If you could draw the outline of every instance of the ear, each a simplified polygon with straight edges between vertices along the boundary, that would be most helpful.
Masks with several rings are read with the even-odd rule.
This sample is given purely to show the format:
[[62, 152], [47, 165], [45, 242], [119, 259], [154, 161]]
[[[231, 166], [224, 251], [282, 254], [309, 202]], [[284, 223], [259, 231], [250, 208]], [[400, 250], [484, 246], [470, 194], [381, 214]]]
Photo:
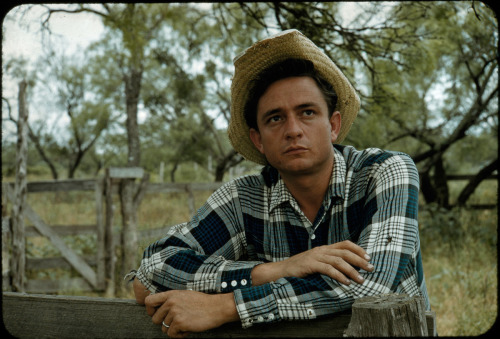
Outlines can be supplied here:
[[340, 112], [336, 111], [332, 114], [332, 115], [330, 119], [331, 131], [331, 139], [332, 143], [335, 143], [339, 135], [341, 127], [341, 117]]
[[253, 128], [250, 128], [249, 134], [250, 138], [257, 149], [263, 154], [264, 154], [264, 148], [262, 144], [260, 132]]

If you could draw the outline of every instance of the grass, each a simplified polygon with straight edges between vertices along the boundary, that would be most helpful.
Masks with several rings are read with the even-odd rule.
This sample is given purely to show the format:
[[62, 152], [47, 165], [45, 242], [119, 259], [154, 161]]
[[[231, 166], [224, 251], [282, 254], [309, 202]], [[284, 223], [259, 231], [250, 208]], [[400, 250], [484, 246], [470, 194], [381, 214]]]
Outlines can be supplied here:
[[431, 305], [437, 316], [437, 329], [440, 336], [473, 336], [482, 334], [488, 331], [496, 321], [498, 309], [497, 278], [497, 217], [496, 210], [469, 211], [464, 209], [447, 212], [431, 208], [421, 213], [420, 221], [421, 235], [421, 241], [424, 269]]
[[[476, 211], [463, 209], [441, 210], [435, 206], [431, 205], [421, 209], [419, 217], [421, 242], [426, 280], [432, 307], [437, 315], [437, 328], [439, 336], [474, 336], [487, 332], [496, 320], [498, 310], [497, 279], [497, 210], [482, 210]], [[95, 224], [95, 204], [93, 192], [58, 192], [56, 193], [36, 193], [28, 195], [28, 202], [44, 221], [50, 224]], [[187, 206], [187, 195], [183, 193], [149, 194], [145, 196], [138, 214], [138, 230], [157, 228], [178, 223], [188, 220], [190, 216]], [[57, 250], [45, 239], [41, 237], [28, 238], [27, 247], [27, 255], [31, 257], [49, 257], [59, 255]], [[95, 255], [95, 235], [78, 235], [64, 238], [67, 244], [77, 252], [86, 255]], [[482, 184], [471, 199], [471, 203], [490, 203], [496, 200], [496, 182], [489, 181]], [[28, 272], [30, 278], [60, 279], [77, 276], [75, 272], [68, 272], [60, 269]], [[144, 239], [139, 242], [136, 255], [138, 266], [143, 251], [154, 239]], [[121, 228], [119, 201], [115, 196], [115, 208], [114, 223], [116, 228]], [[196, 193], [195, 206], [200, 207], [211, 192]], [[95, 296], [99, 294], [70, 290], [60, 292], [63, 294]], [[450, 185], [450, 192], [458, 191], [460, 183]], [[117, 297], [134, 298], [130, 291]]]

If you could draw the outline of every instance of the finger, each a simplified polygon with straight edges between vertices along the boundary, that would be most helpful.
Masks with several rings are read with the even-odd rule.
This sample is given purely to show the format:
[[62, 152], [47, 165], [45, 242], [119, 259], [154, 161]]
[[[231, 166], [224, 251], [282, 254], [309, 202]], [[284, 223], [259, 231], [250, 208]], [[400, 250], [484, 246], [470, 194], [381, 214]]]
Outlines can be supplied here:
[[169, 306], [167, 301], [166, 301], [159, 307], [158, 307], [155, 313], [152, 317], [152, 319], [153, 323], [157, 324], [161, 324], [164, 320], [165, 324], [170, 325], [172, 321], [170, 320], [172, 319], [166, 319], [169, 313]]
[[167, 322], [163, 321], [161, 325], [161, 329], [163, 333], [168, 334], [168, 333], [170, 330], [170, 326]]
[[176, 326], [171, 326], [168, 330], [167, 334], [168, 334], [169, 337], [174, 338], [186, 338], [189, 334], [191, 332], [188, 332], [180, 331], [178, 327]]
[[322, 260], [326, 264], [330, 265], [333, 269], [328, 269], [327, 275], [339, 281], [340, 282], [348, 285], [351, 282], [346, 278], [348, 277], [358, 283], [363, 283], [364, 279], [355, 268], [345, 261], [343, 258], [335, 256], [324, 256]]
[[330, 245], [332, 248], [337, 249], [346, 249], [352, 252], [365, 259], [365, 260], [369, 260], [371, 259], [369, 255], [367, 254], [366, 250], [361, 247], [358, 245], [348, 240], [346, 240], [339, 243], [337, 243]]
[[[169, 326], [169, 328], [167, 328], [162, 324], [163, 329], [162, 330], [169, 330], [170, 327], [171, 327], [175, 327], [174, 324], [174, 318], [171, 311], [165, 317], [163, 321], [163, 323]], [[167, 333], [165, 331], [163, 332]]]
[[333, 256], [337, 256], [342, 258], [345, 261], [352, 266], [355, 266], [363, 269], [370, 272], [374, 269], [373, 265], [368, 262], [367, 260], [352, 252], [348, 250], [335, 250], [335, 252], [331, 252]]
[[345, 285], [350, 285], [351, 281], [341, 272], [331, 265], [326, 263], [319, 263], [317, 268], [317, 272], [324, 275], [328, 276], [333, 279]]
[[163, 305], [166, 300], [167, 296], [167, 292], [163, 292], [161, 293], [153, 294], [146, 297], [145, 299], [145, 303], [147, 314], [152, 317], [157, 311], [160, 306]]

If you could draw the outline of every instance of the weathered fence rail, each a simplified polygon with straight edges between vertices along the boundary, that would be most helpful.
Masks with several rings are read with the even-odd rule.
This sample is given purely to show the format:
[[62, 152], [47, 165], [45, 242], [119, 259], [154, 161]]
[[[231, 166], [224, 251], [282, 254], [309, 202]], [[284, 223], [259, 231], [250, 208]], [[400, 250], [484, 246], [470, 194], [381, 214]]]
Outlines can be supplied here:
[[[129, 299], [110, 299], [94, 297], [33, 295], [4, 291], [2, 301], [3, 319], [6, 330], [15, 337], [20, 338], [165, 338], [160, 326], [153, 324], [144, 307]], [[353, 315], [350, 310], [335, 315], [318, 319], [305, 321], [291, 321], [275, 323], [271, 325], [255, 325], [248, 329], [243, 329], [238, 322], [226, 324], [216, 329], [200, 333], [192, 333], [189, 338], [255, 338], [259, 337], [270, 338], [284, 337], [289, 338], [311, 338], [344, 337]], [[425, 322], [420, 324], [427, 332], [422, 335], [436, 336], [435, 313], [427, 312], [422, 316]], [[407, 322], [404, 314], [400, 314], [397, 322]], [[374, 329], [373, 334], [381, 333]]]
[[[23, 259], [25, 270], [35, 269], [37, 270], [53, 268], [75, 269], [82, 277], [53, 281], [45, 279], [24, 281], [24, 291], [34, 293], [56, 293], [62, 290], [102, 291], [106, 290], [108, 296], [113, 295], [114, 278], [110, 273], [115, 271], [114, 266], [114, 249], [120, 245], [119, 231], [113, 228], [113, 221], [109, 214], [113, 213], [111, 198], [113, 194], [118, 194], [119, 189], [116, 180], [124, 176], [128, 176], [127, 169], [110, 169], [113, 180], [109, 180], [109, 187], [106, 186], [106, 178], [100, 179], [87, 179], [44, 181], [27, 183], [27, 193], [53, 192], [68, 192], [75, 191], [95, 193], [96, 209], [96, 223], [83, 225], [47, 225], [30, 206], [25, 203], [24, 216], [34, 225], [23, 227], [23, 238], [36, 237], [42, 235], [49, 239], [61, 253], [60, 257], [34, 259], [30, 258]], [[187, 193], [187, 205], [191, 214], [195, 212], [194, 194], [198, 191], [216, 190], [223, 183], [175, 183], [153, 184], [145, 185], [145, 194], [156, 193]], [[8, 216], [2, 216], [2, 268], [3, 290], [7, 289], [14, 277], [22, 276], [24, 272], [11, 270], [8, 258], [12, 258], [11, 251], [13, 238], [11, 220]], [[96, 255], [81, 257], [75, 254], [70, 247], [64, 244], [62, 237], [79, 234], [97, 234]], [[171, 225], [154, 229], [139, 231], [137, 235], [139, 239], [148, 238], [160, 238], [164, 236]], [[14, 200], [14, 183], [2, 182], [2, 200], [8, 199], [12, 204]], [[111, 194], [107, 194], [108, 189]], [[129, 170], [138, 170], [134, 168]]]

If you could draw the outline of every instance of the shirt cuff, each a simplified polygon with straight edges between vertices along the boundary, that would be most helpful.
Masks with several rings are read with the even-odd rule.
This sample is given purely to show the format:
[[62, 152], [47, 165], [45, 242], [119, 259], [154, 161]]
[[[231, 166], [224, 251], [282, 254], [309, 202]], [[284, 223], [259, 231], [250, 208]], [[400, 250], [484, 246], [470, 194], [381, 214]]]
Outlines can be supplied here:
[[257, 265], [263, 263], [259, 261], [224, 261], [224, 264], [219, 267], [220, 276], [217, 281], [218, 285], [215, 289], [215, 293], [229, 293], [239, 289], [247, 288], [252, 286], [251, 273], [252, 269]]
[[243, 328], [247, 328], [257, 323], [269, 323], [279, 321], [281, 320], [276, 299], [272, 291], [270, 284], [264, 284], [264, 285], [243, 289], [235, 290], [234, 295], [236, 306]]
[[308, 320], [315, 319], [317, 315], [311, 300], [305, 300], [299, 301], [293, 289], [293, 287], [286, 279], [282, 278], [277, 281], [254, 287], [234, 291], [234, 295], [236, 306], [243, 328], [247, 328], [257, 323], [268, 323], [286, 320]]

